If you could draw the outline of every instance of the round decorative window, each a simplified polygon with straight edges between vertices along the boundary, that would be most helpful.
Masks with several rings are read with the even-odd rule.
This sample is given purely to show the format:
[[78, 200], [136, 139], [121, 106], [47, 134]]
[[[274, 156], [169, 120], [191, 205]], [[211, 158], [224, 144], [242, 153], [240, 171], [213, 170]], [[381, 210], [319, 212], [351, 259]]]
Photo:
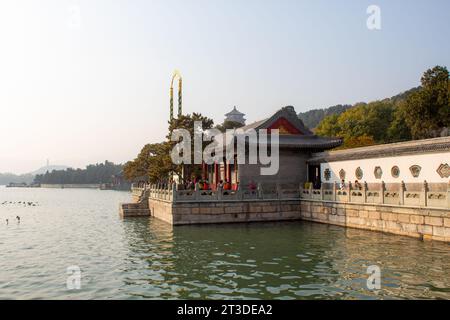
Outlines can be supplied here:
[[325, 168], [324, 174], [325, 180], [328, 181], [330, 180], [331, 176], [331, 172], [329, 168], [327, 168], [326, 170]]
[[411, 173], [414, 178], [420, 177], [419, 176], [422, 168], [418, 165], [414, 165], [409, 168]]
[[383, 172], [381, 168], [382, 167], [377, 166], [376, 168], [375, 166], [374, 175], [376, 179], [381, 179]]
[[339, 172], [339, 176], [341, 180], [345, 180], [346, 174], [345, 170], [341, 169]]
[[391, 173], [392, 177], [397, 178], [400, 176], [400, 170], [398, 166], [393, 166], [391, 169]]
[[361, 180], [363, 177], [363, 172], [361, 168], [359, 167], [358, 167], [355, 172], [355, 175], [358, 180]]

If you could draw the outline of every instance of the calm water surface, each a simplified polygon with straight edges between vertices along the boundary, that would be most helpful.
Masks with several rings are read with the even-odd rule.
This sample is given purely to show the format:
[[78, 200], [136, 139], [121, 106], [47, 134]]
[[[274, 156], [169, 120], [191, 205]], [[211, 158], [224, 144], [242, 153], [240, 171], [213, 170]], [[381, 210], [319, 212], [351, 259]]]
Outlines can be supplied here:
[[[404, 237], [304, 222], [173, 227], [157, 220], [144, 218], [119, 219], [118, 203], [130, 201], [130, 194], [125, 192], [65, 189], [8, 189], [0, 186], [0, 299], [133, 299], [152, 298], [175, 299], [263, 299], [356, 299], [439, 298], [450, 299], [450, 245], [437, 242], [424, 242]], [[370, 264], [380, 266], [382, 273], [382, 289], [375, 293], [366, 288], [367, 268]], [[82, 271], [82, 286], [80, 290], [66, 290], [67, 271], [68, 266], [79, 266]], [[35, 202], [36, 206], [22, 205], [18, 201]], [[18, 214], [22, 218], [19, 225], [15, 219]]]

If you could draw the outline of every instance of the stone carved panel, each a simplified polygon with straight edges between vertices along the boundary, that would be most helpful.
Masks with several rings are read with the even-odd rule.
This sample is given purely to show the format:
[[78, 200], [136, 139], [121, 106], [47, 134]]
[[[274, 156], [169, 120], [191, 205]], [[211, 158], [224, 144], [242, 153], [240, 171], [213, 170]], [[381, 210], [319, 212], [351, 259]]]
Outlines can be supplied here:
[[418, 165], [414, 165], [409, 168], [409, 169], [413, 177], [415, 178], [419, 177], [420, 173], [422, 168]]
[[374, 175], [376, 179], [381, 179], [383, 172], [381, 168], [382, 167], [376, 166], [378, 167], [375, 167], [374, 171]]
[[391, 169], [391, 173], [392, 177], [397, 178], [400, 176], [400, 170], [398, 166], [393, 166]]
[[355, 171], [355, 175], [358, 180], [361, 180], [363, 177], [363, 172], [361, 168], [359, 166]]
[[437, 172], [441, 178], [449, 178], [450, 176], [450, 167], [447, 162], [446, 164], [442, 164], [438, 167]]

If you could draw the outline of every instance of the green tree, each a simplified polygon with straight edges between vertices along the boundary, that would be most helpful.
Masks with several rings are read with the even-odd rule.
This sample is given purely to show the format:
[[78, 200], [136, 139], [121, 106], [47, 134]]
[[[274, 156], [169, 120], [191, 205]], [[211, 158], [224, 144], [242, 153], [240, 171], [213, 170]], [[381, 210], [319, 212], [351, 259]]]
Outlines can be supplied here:
[[443, 127], [450, 127], [450, 113], [449, 90], [449, 73], [446, 67], [437, 66], [426, 71], [421, 79], [422, 88], [407, 98], [406, 103], [402, 104], [402, 108], [406, 123], [410, 129], [413, 139], [419, 139], [428, 138], [438, 136]]
[[406, 124], [405, 108], [402, 106], [407, 102], [403, 100], [398, 103], [394, 108], [392, 116], [392, 121], [388, 129], [388, 138], [389, 142], [407, 141], [412, 139], [410, 127]]
[[244, 126], [242, 123], [233, 121], [224, 121], [224, 123], [220, 125], [217, 125], [216, 128], [222, 132], [226, 132], [226, 130], [231, 129], [235, 129], [240, 128]]
[[122, 165], [117, 165], [106, 160], [104, 163], [98, 163], [94, 165], [89, 165], [84, 169], [77, 169], [69, 168], [65, 170], [54, 170], [41, 175], [36, 175], [34, 182], [42, 184], [95, 184], [108, 183], [112, 182], [113, 176], [119, 174], [123, 169]]
[[[213, 120], [204, 116], [199, 113], [183, 115], [169, 122], [169, 131], [166, 141], [159, 143], [147, 144], [133, 161], [129, 161], [124, 168], [124, 174], [127, 179], [131, 180], [144, 176], [149, 182], [154, 183], [170, 180], [171, 175], [175, 174], [181, 177], [183, 172], [183, 166], [174, 164], [171, 158], [171, 153], [173, 148], [179, 142], [170, 140], [172, 132], [177, 129], [184, 129], [188, 131], [192, 139], [191, 150], [194, 150], [193, 142], [194, 130], [194, 122], [201, 122], [203, 130], [210, 129], [214, 126]], [[193, 165], [189, 166], [184, 165], [184, 169], [195, 173], [201, 170], [198, 166]], [[191, 153], [191, 163], [193, 163], [193, 153]]]
[[342, 131], [341, 128], [338, 123], [339, 118], [339, 114], [332, 114], [332, 115], [325, 117], [319, 124], [315, 130], [315, 134], [322, 136], [336, 137], [340, 135]]
[[351, 137], [347, 139], [344, 140], [344, 143], [340, 149], [345, 149], [369, 146], [376, 144], [376, 143], [372, 136], [362, 135], [361, 136], [355, 137]]
[[[200, 122], [202, 130], [212, 129], [214, 125], [214, 121], [208, 117], [204, 116], [200, 113], [194, 113], [192, 114], [182, 115], [176, 119], [173, 119], [169, 124], [169, 133], [166, 137], [170, 140], [172, 132], [177, 129], [184, 129], [188, 131], [191, 137], [191, 160], [189, 165], [184, 164], [182, 165], [174, 166], [174, 170], [182, 179], [185, 178], [187, 179], [193, 176], [199, 176], [201, 172], [201, 165], [194, 165], [194, 126], [195, 122]], [[173, 148], [178, 142], [176, 141], [170, 141], [169, 144], [170, 148], [169, 155]], [[201, 150], [203, 151], [206, 146], [209, 142], [202, 142], [202, 146]], [[180, 173], [184, 171], [184, 177]]]

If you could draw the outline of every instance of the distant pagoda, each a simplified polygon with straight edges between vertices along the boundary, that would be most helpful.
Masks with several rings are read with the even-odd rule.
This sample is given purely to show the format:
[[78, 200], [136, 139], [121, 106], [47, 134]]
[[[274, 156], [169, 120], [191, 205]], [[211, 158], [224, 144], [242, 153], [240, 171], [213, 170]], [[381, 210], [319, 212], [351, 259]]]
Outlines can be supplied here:
[[245, 120], [244, 116], [246, 115], [240, 112], [236, 109], [236, 106], [234, 106], [233, 110], [226, 114], [225, 115], [225, 122], [230, 121], [240, 123], [243, 125], [245, 125], [246, 118]]

